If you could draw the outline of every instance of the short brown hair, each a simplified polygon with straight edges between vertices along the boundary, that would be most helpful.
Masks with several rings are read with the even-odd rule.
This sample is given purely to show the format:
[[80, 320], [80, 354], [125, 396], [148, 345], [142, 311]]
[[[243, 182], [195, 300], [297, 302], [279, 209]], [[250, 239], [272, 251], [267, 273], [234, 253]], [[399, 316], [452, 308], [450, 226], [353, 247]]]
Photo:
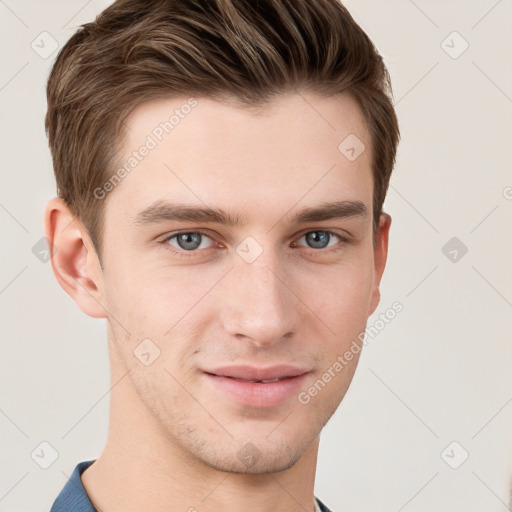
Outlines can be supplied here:
[[94, 192], [113, 172], [124, 131], [123, 121], [135, 107], [149, 100], [180, 95], [204, 96], [220, 100], [233, 99], [245, 106], [265, 105], [277, 94], [290, 91], [309, 90], [324, 96], [348, 92], [357, 100], [371, 137], [373, 183], [373, 228], [375, 236], [394, 164], [399, 137], [399, 127], [393, 104], [390, 78], [382, 58], [367, 35], [338, 0], [118, 0], [100, 14], [95, 21], [81, 26], [60, 51], [49, 77], [47, 87], [48, 109], [45, 120], [57, 184], [57, 191], [77, 217], [82, 220], [101, 259], [103, 213], [105, 201], [98, 201]]

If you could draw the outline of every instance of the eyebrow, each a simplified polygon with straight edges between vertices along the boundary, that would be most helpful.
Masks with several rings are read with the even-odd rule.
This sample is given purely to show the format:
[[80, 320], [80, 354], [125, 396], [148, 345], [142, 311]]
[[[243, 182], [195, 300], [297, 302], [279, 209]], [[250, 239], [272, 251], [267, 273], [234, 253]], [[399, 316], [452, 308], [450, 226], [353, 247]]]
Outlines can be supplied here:
[[[134, 225], [142, 225], [157, 224], [172, 221], [179, 221], [213, 223], [222, 224], [230, 227], [245, 226], [248, 222], [239, 214], [233, 215], [223, 209], [175, 203], [159, 200], [138, 213], [133, 219]], [[326, 202], [317, 206], [303, 208], [297, 211], [290, 219], [291, 223], [298, 224], [336, 219], [368, 216], [368, 209], [362, 201], [343, 200], [345, 201]]]

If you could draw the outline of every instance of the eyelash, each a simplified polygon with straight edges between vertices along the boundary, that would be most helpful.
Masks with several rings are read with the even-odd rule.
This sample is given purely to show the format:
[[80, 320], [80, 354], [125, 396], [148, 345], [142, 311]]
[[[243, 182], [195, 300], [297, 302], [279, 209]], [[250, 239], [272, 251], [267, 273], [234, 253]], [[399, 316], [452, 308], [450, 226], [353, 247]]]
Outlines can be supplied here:
[[[172, 233], [159, 242], [165, 250], [170, 250], [175, 255], [179, 257], [188, 258], [193, 257], [202, 251], [208, 250], [210, 248], [204, 249], [198, 249], [189, 251], [183, 250], [178, 250], [168, 243], [171, 239], [175, 238], [181, 234], [189, 234], [193, 233], [213, 239], [208, 233], [200, 230], [194, 230], [192, 231], [181, 231]], [[326, 233], [332, 236], [339, 238], [339, 242], [334, 246], [322, 249], [317, 249], [305, 246], [300, 246], [312, 253], [317, 254], [326, 254], [340, 250], [344, 248], [350, 241], [350, 239], [332, 231], [318, 229], [304, 232], [299, 238], [300, 239], [310, 233], [319, 232]]]

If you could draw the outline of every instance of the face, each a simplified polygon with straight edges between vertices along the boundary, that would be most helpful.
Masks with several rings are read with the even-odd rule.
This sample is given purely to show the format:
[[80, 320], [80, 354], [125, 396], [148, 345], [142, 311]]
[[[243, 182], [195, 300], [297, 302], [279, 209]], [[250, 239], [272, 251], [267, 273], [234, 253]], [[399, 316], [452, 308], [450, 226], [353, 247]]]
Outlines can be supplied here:
[[[106, 197], [101, 287], [108, 316], [116, 365], [127, 372], [137, 400], [144, 406], [168, 443], [205, 465], [232, 472], [260, 473], [278, 471], [293, 466], [315, 440], [344, 397], [354, 373], [360, 352], [353, 349], [350, 361], [342, 355], [354, 345], [379, 300], [378, 286], [382, 272], [389, 226], [383, 225], [375, 247], [372, 238], [372, 190], [370, 139], [354, 99], [345, 95], [323, 99], [314, 95], [283, 94], [262, 112], [243, 110], [200, 97], [192, 108], [183, 108], [188, 98], [160, 100], [142, 105], [127, 119], [127, 135], [122, 147], [120, 162], [125, 163], [137, 152], [131, 169]], [[367, 147], [357, 158], [340, 143], [352, 133]], [[182, 114], [168, 133], [161, 126], [177, 108]]]

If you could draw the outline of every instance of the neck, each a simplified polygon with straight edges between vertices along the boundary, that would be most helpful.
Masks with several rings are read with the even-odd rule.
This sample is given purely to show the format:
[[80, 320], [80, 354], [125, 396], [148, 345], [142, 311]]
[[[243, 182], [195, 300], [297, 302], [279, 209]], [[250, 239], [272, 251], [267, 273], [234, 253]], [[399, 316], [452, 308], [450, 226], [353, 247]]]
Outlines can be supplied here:
[[278, 510], [285, 512], [314, 512], [314, 485], [319, 437], [308, 447], [302, 456], [292, 467], [279, 472], [255, 474], [226, 472], [207, 465], [190, 454], [167, 433], [139, 399], [124, 368], [119, 365], [113, 365], [108, 439], [103, 453], [82, 475], [82, 482], [91, 501], [98, 512], [126, 512], [138, 510], [150, 510], [154, 512], [166, 512], [170, 510], [194, 512], [202, 512], [250, 510], [254, 512], [271, 512]]

